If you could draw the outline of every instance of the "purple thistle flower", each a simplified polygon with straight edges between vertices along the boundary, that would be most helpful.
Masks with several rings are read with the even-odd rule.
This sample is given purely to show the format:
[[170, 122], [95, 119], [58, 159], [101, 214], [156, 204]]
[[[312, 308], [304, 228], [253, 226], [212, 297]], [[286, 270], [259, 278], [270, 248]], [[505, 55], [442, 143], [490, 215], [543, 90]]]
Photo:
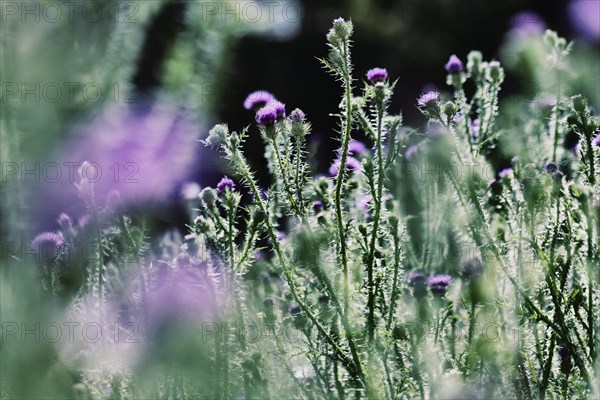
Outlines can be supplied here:
[[233, 191], [235, 187], [235, 183], [229, 177], [225, 176], [218, 182], [217, 186], [217, 190], [220, 194], [221, 193], [225, 192], [227, 190]]
[[244, 108], [248, 110], [259, 108], [275, 100], [275, 98], [272, 94], [268, 92], [263, 90], [259, 90], [252, 93], [248, 95], [244, 102]]
[[552, 173], [557, 171], [558, 169], [558, 165], [554, 162], [548, 162], [544, 167], [547, 172]]
[[592, 142], [593, 146], [600, 147], [600, 132], [599, 130], [596, 134], [596, 135], [592, 140]]
[[388, 77], [388, 73], [386, 69], [384, 68], [374, 68], [367, 71], [367, 79], [372, 83], [385, 81]]
[[367, 150], [366, 146], [363, 142], [355, 140], [351, 140], [349, 143], [349, 147], [348, 148], [349, 154], [351, 154], [357, 156], [363, 155]]
[[498, 174], [498, 175], [500, 178], [509, 177], [510, 175], [513, 171], [513, 169], [509, 167], [510, 168], [505, 168], [499, 171]]
[[57, 222], [61, 228], [65, 229], [69, 229], [72, 228], [73, 223], [71, 218], [68, 214], [64, 213], [61, 213], [58, 218]]
[[261, 125], [266, 126], [270, 126], [274, 125], [277, 120], [278, 115], [277, 110], [272, 105], [267, 105], [258, 110], [256, 114], [256, 122]]
[[431, 291], [435, 295], [444, 295], [446, 292], [447, 286], [449, 286], [453, 279], [448, 275], [434, 275], [428, 279], [427, 283]]
[[312, 205], [313, 210], [315, 213], [319, 213], [323, 208], [323, 204], [322, 201], [316, 200], [318, 201], [314, 201]]
[[457, 73], [463, 70], [463, 64], [461, 60], [454, 54], [452, 54], [449, 59], [449, 61], [445, 64], [445, 68], [448, 73]]
[[279, 119], [284, 118], [286, 113], [285, 110], [285, 104], [282, 103], [276, 100], [275, 100], [271, 102], [266, 105], [272, 107], [275, 109], [277, 115], [277, 119]]
[[40, 258], [39, 261], [46, 262], [51, 262], [56, 260], [60, 254], [63, 247], [65, 243], [63, 238], [60, 233], [52, 232], [44, 232], [39, 234], [33, 239], [32, 244], [37, 251]]
[[337, 25], [345, 22], [343, 18], [341, 17], [339, 17], [333, 20], [333, 25]]
[[297, 108], [290, 113], [290, 114], [289, 118], [292, 123], [301, 123], [305, 122], [305, 114], [301, 109]]
[[440, 95], [440, 93], [435, 91], [430, 91], [421, 95], [418, 99], [418, 105], [421, 107], [426, 107], [432, 102], [437, 101]]

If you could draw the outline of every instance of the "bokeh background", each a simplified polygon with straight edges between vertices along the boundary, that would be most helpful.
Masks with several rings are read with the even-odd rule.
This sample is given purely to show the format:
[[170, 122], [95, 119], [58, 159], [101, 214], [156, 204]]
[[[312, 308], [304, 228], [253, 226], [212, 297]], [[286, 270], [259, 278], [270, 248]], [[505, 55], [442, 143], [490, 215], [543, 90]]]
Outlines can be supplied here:
[[[69, 169], [63, 165], [59, 182], [43, 178], [51, 172], [42, 170], [48, 162], [80, 162], [101, 152], [102, 146], [88, 141], [116, 129], [106, 122], [106, 115], [125, 109], [152, 115], [154, 106], [168, 106], [193, 122], [183, 137], [168, 140], [182, 140], [188, 152], [181, 156], [162, 149], [139, 176], [156, 178], [138, 186], [156, 186], [155, 181], [163, 182], [155, 192], [136, 197], [129, 206], [152, 210], [152, 226], [159, 230], [172, 225], [183, 226], [185, 216], [177, 203], [181, 183], [190, 180], [203, 185], [215, 184], [226, 171], [226, 166], [218, 163], [195, 139], [204, 137], [213, 122], [228, 121], [236, 130], [252, 122], [254, 116], [241, 106], [247, 94], [260, 88], [270, 91], [291, 108], [302, 107], [313, 124], [313, 163], [316, 170], [325, 172], [333, 158], [336, 119], [328, 115], [336, 110], [340, 94], [338, 86], [323, 71], [316, 57], [325, 55], [324, 35], [335, 17], [351, 18], [355, 26], [355, 77], [360, 80], [371, 66], [387, 67], [391, 77], [400, 79], [390, 112], [402, 112], [408, 126], [423, 124], [414, 99], [427, 88], [445, 89], [444, 61], [453, 53], [464, 58], [471, 49], [481, 49], [485, 59], [498, 58], [506, 64], [508, 76], [500, 99], [526, 103], [539, 89], [526, 61], [518, 59], [519, 43], [524, 43], [529, 35], [550, 28], [576, 41], [575, 54], [588, 67], [579, 70], [572, 83], [597, 105], [600, 91], [598, 51], [600, 19], [597, 0], [547, 1], [526, 0], [450, 1], [297, 1], [152, 1], [58, 2], [46, 1], [25, 3], [2, 1], [2, 150], [3, 236], [29, 237], [33, 231], [51, 228], [59, 211], [78, 212], [71, 181], [64, 182]], [[104, 157], [103, 176], [107, 179], [111, 162], [121, 161], [121, 173], [136, 172], [125, 170], [127, 161], [142, 165], [122, 147], [119, 155]], [[252, 163], [263, 164], [261, 140], [247, 142]], [[143, 144], [148, 141], [127, 124], [117, 138], [129, 134]], [[109, 143], [106, 152], [118, 145]], [[24, 161], [29, 164], [13, 166]]]

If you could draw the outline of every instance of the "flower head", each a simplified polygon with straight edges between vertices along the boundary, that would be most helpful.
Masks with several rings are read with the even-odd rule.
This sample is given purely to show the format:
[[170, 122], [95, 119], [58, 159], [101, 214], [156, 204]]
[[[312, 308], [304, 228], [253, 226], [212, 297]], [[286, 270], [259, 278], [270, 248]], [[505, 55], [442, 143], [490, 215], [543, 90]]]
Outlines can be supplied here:
[[558, 169], [558, 165], [554, 162], [548, 162], [544, 167], [547, 172], [552, 173], [556, 172]]
[[221, 193], [225, 192], [227, 190], [233, 191], [235, 187], [235, 183], [229, 177], [225, 176], [218, 182], [217, 186], [217, 190], [220, 194]]
[[33, 239], [32, 244], [37, 251], [41, 262], [50, 262], [54, 261], [58, 258], [65, 243], [63, 238], [60, 233], [52, 232], [44, 232], [39, 234]]
[[592, 140], [592, 144], [597, 147], [600, 147], [600, 132], [599, 130], [596, 134], [596, 135]]
[[[346, 169], [351, 172], [355, 171], [359, 171], [363, 168], [362, 167], [360, 163], [356, 158], [349, 156], [346, 160], [345, 165]], [[329, 170], [329, 174], [332, 176], [336, 176], [338, 174], [339, 170], [340, 163], [340, 159], [338, 159], [330, 166]]]
[[448, 275], [434, 275], [427, 280], [427, 283], [431, 291], [435, 295], [444, 295], [446, 292], [447, 286], [449, 286], [453, 279]]
[[449, 61], [445, 64], [445, 68], [448, 73], [457, 73], [463, 70], [463, 64], [461, 60], [454, 54], [452, 54], [449, 59]]
[[367, 79], [372, 83], [385, 81], [388, 77], [388, 73], [386, 69], [384, 68], [373, 68], [368, 71], [366, 75], [367, 75]]
[[305, 114], [301, 109], [297, 108], [290, 113], [289, 118], [292, 123], [301, 123], [305, 122]]
[[261, 125], [266, 126], [270, 126], [274, 125], [277, 120], [278, 115], [277, 111], [274, 106], [268, 105], [258, 110], [256, 117], [256, 122]]
[[483, 271], [483, 266], [481, 260], [478, 258], [472, 258], [466, 260], [461, 263], [461, 273], [462, 277], [466, 279], [470, 279], [480, 275]]
[[277, 115], [277, 119], [279, 119], [285, 117], [286, 112], [285, 111], [285, 104], [282, 103], [276, 100], [273, 101], [268, 103], [267, 106], [273, 107], [275, 110]]
[[352, 140], [349, 142], [349, 146], [348, 148], [349, 154], [355, 155], [359, 156], [363, 154], [367, 151], [366, 145], [362, 142], [357, 140]]
[[323, 202], [318, 200], [316, 201], [314, 201], [312, 205], [313, 210], [315, 213], [319, 213], [323, 208]]
[[426, 293], [426, 276], [424, 272], [420, 270], [412, 270], [408, 278], [408, 282], [409, 286], [413, 287], [413, 296], [417, 298], [423, 297]]
[[418, 99], [418, 105], [421, 107], [426, 107], [431, 103], [438, 100], [440, 95], [439, 92], [434, 91], [430, 91], [421, 95]]
[[252, 93], [248, 95], [244, 102], [244, 108], [248, 110], [259, 108], [275, 100], [275, 98], [272, 94], [268, 92], [263, 90], [259, 90]]

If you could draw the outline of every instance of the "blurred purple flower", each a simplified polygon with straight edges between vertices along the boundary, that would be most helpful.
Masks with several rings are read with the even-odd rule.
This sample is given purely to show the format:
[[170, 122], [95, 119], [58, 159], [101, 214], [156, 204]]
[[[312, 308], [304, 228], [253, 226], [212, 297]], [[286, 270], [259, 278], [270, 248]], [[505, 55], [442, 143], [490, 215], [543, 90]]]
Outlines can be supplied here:
[[182, 185], [180, 192], [181, 193], [181, 197], [185, 200], [195, 200], [197, 199], [201, 189], [198, 183], [194, 182], [187, 182]]
[[591, 41], [596, 41], [600, 40], [600, 1], [596, 0], [572, 0], [568, 6], [568, 14], [574, 29], [585, 39]]
[[64, 213], [61, 213], [58, 218], [57, 222], [61, 228], [65, 229], [69, 229], [73, 227], [73, 222], [71, 218], [68, 214]]
[[471, 126], [471, 133], [474, 138], [476, 138], [479, 136], [480, 128], [480, 124], [479, 119], [473, 119], [470, 124]]
[[427, 283], [431, 291], [434, 295], [442, 295], [446, 293], [447, 286], [451, 285], [452, 279], [449, 275], [434, 275], [427, 280]]
[[380, 82], [386, 80], [388, 77], [388, 73], [386, 69], [384, 68], [375, 68], [368, 70], [367, 75], [366, 73], [367, 78], [371, 83]]
[[355, 156], [359, 156], [364, 154], [367, 150], [366, 146], [363, 142], [356, 140], [350, 140], [349, 145], [348, 149], [350, 155], [351, 154]]
[[101, 117], [95, 119], [84, 129], [80, 138], [70, 150], [65, 152], [64, 157], [70, 161], [88, 161], [99, 170], [96, 177], [93, 168], [88, 168], [87, 178], [94, 183], [94, 189], [97, 197], [103, 198], [112, 190], [118, 190], [125, 202], [163, 200], [174, 190], [180, 179], [184, 177], [198, 149], [195, 145], [195, 137], [199, 129], [194, 123], [183, 115], [182, 111], [173, 106], [164, 104], [156, 104], [151, 106], [143, 105], [138, 108], [118, 107], [109, 107]]
[[272, 94], [268, 92], [263, 90], [259, 90], [249, 94], [244, 102], [244, 109], [250, 110], [262, 107], [267, 104], [275, 100], [275, 98]]
[[209, 321], [214, 319], [218, 310], [217, 302], [208, 289], [210, 284], [206, 274], [205, 265], [197, 265], [189, 260], [188, 266], [168, 267], [162, 268], [157, 271], [155, 278], [156, 285], [150, 293], [146, 306], [147, 314], [150, 318], [150, 323], [154, 325], [175, 320], [194, 321]]
[[600, 147], [600, 131], [598, 131], [595, 136], [592, 140], [592, 144], [597, 147]]
[[[352, 172], [357, 171], [361, 171], [362, 167], [360, 163], [356, 158], [349, 156], [346, 161], [345, 166], [348, 171]], [[330, 166], [329, 171], [330, 176], [335, 176], [339, 173], [340, 160], [338, 159]]]
[[499, 171], [498, 174], [498, 175], [500, 178], [509, 177], [510, 175], [513, 171], [513, 169], [509, 167], [510, 168], [505, 168]]
[[39, 234], [33, 239], [32, 244], [37, 253], [40, 262], [51, 262], [56, 260], [60, 256], [63, 247], [65, 243], [63, 237], [60, 233], [52, 232], [44, 232]]
[[519, 34], [532, 35], [537, 34], [541, 34], [546, 30], [546, 25], [544, 21], [541, 16], [534, 12], [530, 11], [523, 11], [512, 16], [509, 20], [509, 24], [511, 31]]
[[370, 194], [366, 194], [360, 198], [358, 208], [363, 211], [367, 211], [370, 204], [372, 200], [372, 195]]

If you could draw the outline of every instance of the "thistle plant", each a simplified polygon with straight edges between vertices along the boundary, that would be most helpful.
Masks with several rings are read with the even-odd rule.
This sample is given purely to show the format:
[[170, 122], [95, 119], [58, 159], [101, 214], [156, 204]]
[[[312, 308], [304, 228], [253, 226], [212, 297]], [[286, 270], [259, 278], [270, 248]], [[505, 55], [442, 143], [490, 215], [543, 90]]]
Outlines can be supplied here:
[[[126, 206], [115, 192], [102, 203], [96, 198], [93, 185], [82, 178], [76, 187], [86, 206], [86, 218], [78, 225], [66, 213], [58, 216], [58, 231], [38, 234], [32, 243], [49, 248], [42, 260], [46, 288], [59, 297], [61, 273], [80, 264], [65, 261], [70, 241], [87, 236], [97, 257], [82, 261], [84, 278], [69, 310], [73, 315], [109, 322], [112, 316], [137, 324], [144, 342], [143, 358], [117, 371], [83, 367], [84, 391], [100, 398], [107, 383], [114, 398], [363, 398], [376, 399], [423, 398], [593, 398], [599, 394], [600, 218], [600, 121], [588, 101], [562, 80], [569, 67], [570, 44], [550, 30], [540, 40], [557, 67], [551, 78], [557, 83], [551, 104], [543, 110], [523, 107], [509, 119], [502, 115], [504, 68], [497, 60], [484, 61], [483, 53], [472, 51], [464, 58], [451, 54], [444, 67], [449, 91], [427, 91], [414, 101], [423, 116], [423, 127], [404, 127], [402, 115], [391, 112], [391, 101], [399, 84], [382, 66], [357, 74], [351, 58], [353, 22], [337, 18], [326, 36], [328, 55], [319, 61], [341, 88], [335, 135], [339, 145], [330, 161], [329, 176], [312, 175], [306, 148], [312, 129], [310, 116], [263, 89], [250, 94], [244, 103], [250, 125], [238, 127], [221, 123], [211, 128], [202, 142], [229, 162], [230, 169], [214, 188], [187, 184], [182, 191], [190, 220], [184, 237], [171, 231], [155, 242], [148, 241], [143, 223], [125, 215]], [[269, 180], [260, 182], [243, 149], [246, 141], [262, 141]], [[532, 152], [514, 152], [509, 142], [526, 143], [535, 140], [538, 146]], [[580, 139], [575, 154], [562, 146], [570, 130]], [[499, 148], [510, 163], [497, 161]], [[115, 343], [106, 342], [103, 349], [115, 349]], [[527, 138], [514, 137], [523, 129]]]

